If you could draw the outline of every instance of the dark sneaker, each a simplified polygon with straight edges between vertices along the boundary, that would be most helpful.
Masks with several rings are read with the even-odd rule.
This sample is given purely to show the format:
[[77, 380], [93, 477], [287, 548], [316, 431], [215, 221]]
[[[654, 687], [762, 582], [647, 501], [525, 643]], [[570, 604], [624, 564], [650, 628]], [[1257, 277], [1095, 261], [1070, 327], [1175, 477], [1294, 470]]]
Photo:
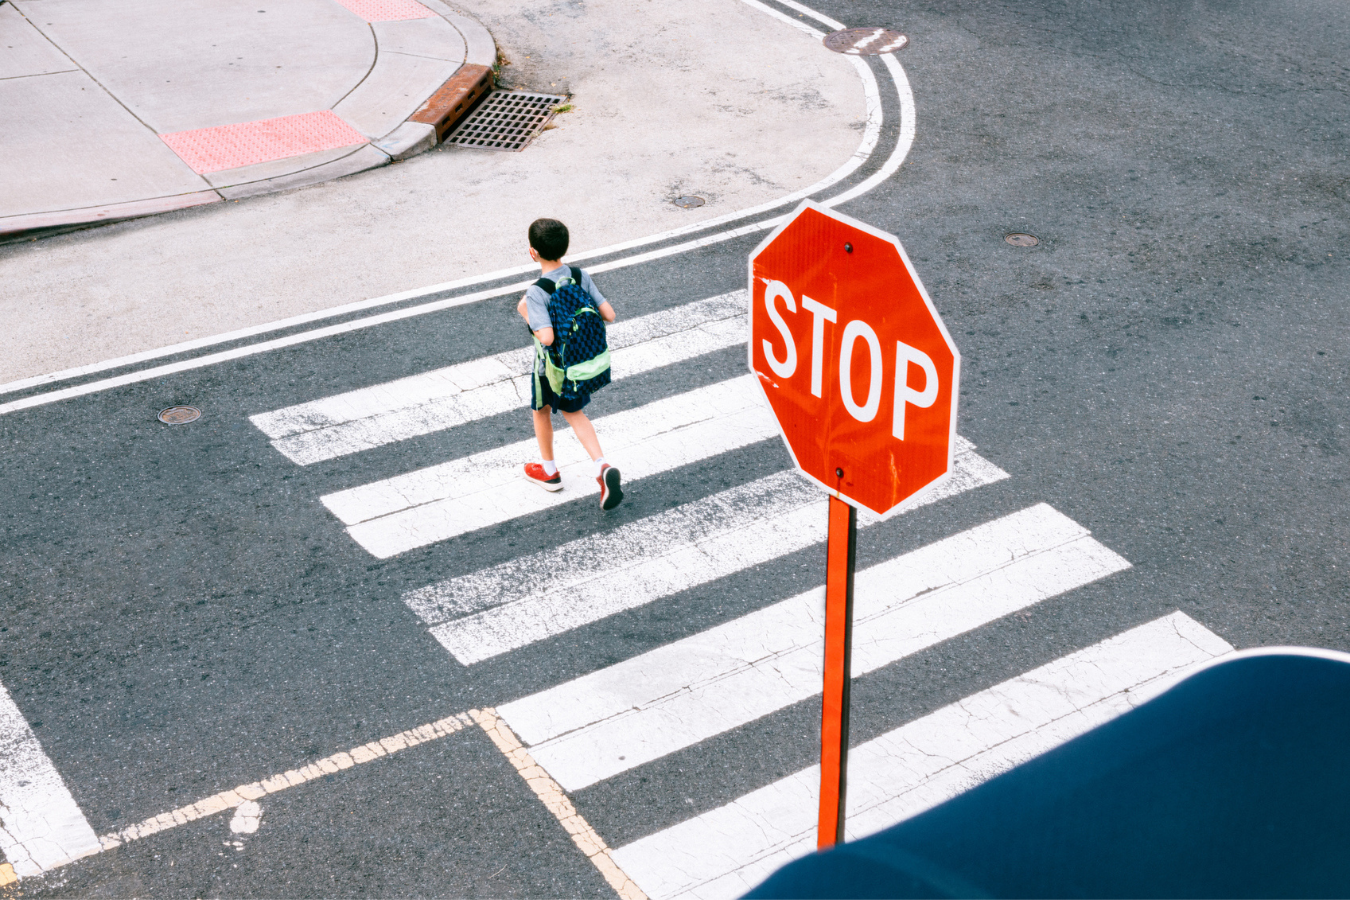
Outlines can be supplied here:
[[597, 479], [600, 486], [600, 505], [603, 510], [612, 510], [620, 504], [623, 498], [623, 493], [621, 489], [621, 476], [619, 470], [606, 463]]
[[556, 492], [563, 488], [560, 471], [555, 471], [554, 475], [548, 476], [540, 463], [527, 463], [524, 467], [526, 477], [538, 484], [546, 490]]

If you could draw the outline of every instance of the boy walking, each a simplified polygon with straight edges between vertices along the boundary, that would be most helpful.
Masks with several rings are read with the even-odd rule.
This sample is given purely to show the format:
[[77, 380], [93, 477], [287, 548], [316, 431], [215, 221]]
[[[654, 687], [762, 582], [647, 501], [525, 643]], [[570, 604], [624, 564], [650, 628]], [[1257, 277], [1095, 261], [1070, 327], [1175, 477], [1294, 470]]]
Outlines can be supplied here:
[[[606, 323], [615, 322], [615, 312], [585, 271], [561, 263], [569, 244], [569, 232], [563, 223], [552, 219], [538, 219], [528, 229], [531, 259], [540, 265], [541, 278], [529, 288], [517, 307], [534, 337], [536, 346], [531, 403], [534, 430], [543, 462], [525, 464], [525, 476], [549, 491], [562, 490], [562, 479], [554, 460], [552, 412], [560, 412], [594, 462], [602, 510], [616, 508], [623, 499], [619, 470], [606, 462], [595, 431], [584, 411], [592, 391], [609, 383], [608, 354], [604, 348], [603, 325], [588, 318], [597, 315]], [[574, 359], [598, 347], [601, 352], [578, 363]]]

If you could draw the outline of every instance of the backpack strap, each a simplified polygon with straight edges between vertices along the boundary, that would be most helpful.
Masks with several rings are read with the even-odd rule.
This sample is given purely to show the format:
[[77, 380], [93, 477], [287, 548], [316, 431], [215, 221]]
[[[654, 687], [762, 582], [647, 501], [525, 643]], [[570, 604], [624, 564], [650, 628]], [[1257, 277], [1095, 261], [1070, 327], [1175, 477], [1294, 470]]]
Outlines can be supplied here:
[[538, 287], [545, 291], [545, 293], [551, 296], [556, 290], [556, 283], [553, 281], [542, 277], [536, 281], [533, 286]]
[[587, 308], [593, 309], [598, 313], [598, 304], [592, 295], [582, 287], [582, 271], [579, 267], [571, 266], [569, 268], [573, 282], [576, 286], [582, 290], [589, 301]]

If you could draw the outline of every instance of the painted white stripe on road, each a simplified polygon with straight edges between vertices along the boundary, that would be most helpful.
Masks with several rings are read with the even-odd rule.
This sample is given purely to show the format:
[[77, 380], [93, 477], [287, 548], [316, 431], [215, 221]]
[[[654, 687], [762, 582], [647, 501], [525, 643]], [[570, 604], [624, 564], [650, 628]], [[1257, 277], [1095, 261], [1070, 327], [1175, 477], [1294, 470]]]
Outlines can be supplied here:
[[[1092, 729], [1159, 694], [1196, 667], [1233, 649], [1223, 640], [1179, 612], [1131, 630], [967, 698], [850, 750], [847, 837], [853, 839], [890, 827]], [[783, 864], [814, 851], [820, 771], [813, 766], [744, 796], [733, 802], [612, 852], [616, 861], [653, 900], [689, 899], [728, 900], [749, 890]]]
[[[544, 491], [523, 476], [522, 464], [537, 457], [537, 444], [531, 439], [323, 497], [322, 502], [347, 526], [350, 535], [373, 556], [386, 558], [600, 492], [587, 454], [570, 435], [560, 434], [554, 452], [566, 489], [555, 493]], [[759, 396], [749, 374], [601, 418], [593, 423], [608, 458], [623, 474], [626, 484], [777, 436], [775, 420]]]
[[100, 850], [100, 842], [5, 687], [0, 684], [0, 849], [19, 877], [30, 877]]
[[[297, 464], [308, 465], [416, 437], [515, 409], [529, 404], [532, 349], [522, 348], [255, 416], [250, 421], [272, 440], [273, 447]], [[746, 291], [740, 290], [611, 325], [607, 331], [612, 354], [612, 377], [617, 380], [745, 342]]]
[[795, 0], [777, 0], [782, 5], [791, 8], [824, 24], [833, 31], [842, 30], [846, 28], [845, 24], [800, 3]]
[[[826, 497], [793, 471], [783, 471], [604, 533], [579, 539], [553, 551], [542, 552], [408, 593], [403, 599], [430, 626], [435, 637], [463, 664], [469, 665], [809, 547], [826, 540]], [[951, 478], [902, 504], [901, 513], [1006, 478], [1007, 474], [975, 453], [970, 443], [960, 438]], [[860, 529], [880, 521], [865, 510], [858, 515]]]
[[[821, 689], [823, 593], [823, 586], [733, 621], [499, 708], [501, 715], [530, 747], [531, 754], [566, 790], [578, 790], [816, 695]], [[1128, 562], [1091, 538], [1085, 528], [1041, 503], [861, 571], [855, 576], [853, 674], [857, 677], [1030, 605], [1130, 567]]]

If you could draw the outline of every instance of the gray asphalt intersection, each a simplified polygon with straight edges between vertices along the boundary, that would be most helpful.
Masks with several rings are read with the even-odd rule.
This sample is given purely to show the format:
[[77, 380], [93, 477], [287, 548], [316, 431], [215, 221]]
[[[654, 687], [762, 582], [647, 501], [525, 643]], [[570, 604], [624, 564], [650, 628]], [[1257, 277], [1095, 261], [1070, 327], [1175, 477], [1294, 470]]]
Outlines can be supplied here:
[[[1234, 648], [1287, 644], [1347, 649], [1345, 428], [1350, 376], [1344, 249], [1347, 239], [1343, 72], [1329, 61], [1348, 24], [1343, 7], [1323, 4], [1316, 19], [1257, 4], [1179, 13], [1084, 4], [1035, 9], [829, 4], [824, 11], [849, 25], [892, 24], [912, 37], [900, 59], [916, 92], [918, 139], [897, 176], [842, 209], [901, 238], [964, 356], [959, 430], [982, 459], [1007, 475], [860, 532], [858, 567], [881, 566], [1044, 503], [1129, 564], [896, 656], [859, 678], [853, 690], [855, 747], [1178, 612]], [[455, 660], [403, 598], [412, 590], [522, 560], [561, 540], [585, 542], [785, 471], [789, 457], [772, 437], [630, 482], [624, 506], [607, 517], [587, 498], [378, 560], [359, 546], [320, 498], [530, 438], [522, 409], [302, 467], [281, 456], [249, 417], [495, 354], [524, 344], [510, 295], [2, 415], [0, 679], [96, 835], [106, 835], [205, 798], [467, 710], [510, 706], [765, 612], [820, 583], [822, 544], [749, 565], [468, 665]], [[595, 896], [612, 888], [482, 729], [471, 728], [266, 796], [256, 833], [231, 832], [228, 812], [175, 826], [20, 883], [26, 894]], [[816, 757], [817, 701], [788, 698], [767, 713], [566, 793], [621, 864], [648, 865], [635, 849], [806, 770]], [[595, 276], [625, 320], [739, 290], [757, 233]], [[744, 373], [743, 345], [615, 381], [592, 405], [598, 419], [715, 386]], [[154, 421], [159, 409], [183, 402], [201, 407], [203, 419], [174, 429]], [[672, 882], [647, 874], [633, 879], [652, 897]], [[1011, 230], [1036, 234], [1033, 249], [1003, 242]], [[882, 146], [895, 141], [896, 109], [887, 108]]]

